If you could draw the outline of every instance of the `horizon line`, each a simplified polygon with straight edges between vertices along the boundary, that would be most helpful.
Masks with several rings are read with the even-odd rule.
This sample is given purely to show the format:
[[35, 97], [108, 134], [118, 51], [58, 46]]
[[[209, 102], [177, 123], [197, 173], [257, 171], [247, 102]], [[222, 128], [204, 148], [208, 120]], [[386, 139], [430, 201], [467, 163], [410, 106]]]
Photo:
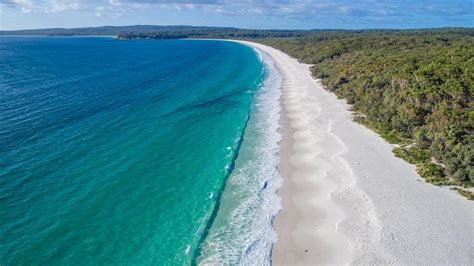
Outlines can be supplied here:
[[313, 28], [309, 29], [295, 28], [243, 28], [231, 26], [211, 26], [197, 25], [175, 24], [162, 25], [156, 24], [132, 24], [128, 25], [112, 25], [90, 26], [68, 27], [57, 27], [35, 28], [13, 29], [0, 29], [0, 32], [30, 31], [39, 30], [49, 30], [60, 29], [64, 30], [85, 29], [89, 29], [109, 27], [137, 27], [141, 26], [160, 27], [189, 27], [212, 28], [232, 29], [241, 30], [275, 31], [319, 31], [317, 30], [326, 31], [359, 31], [382, 30], [418, 30], [441, 29], [474, 29], [474, 26], [442, 26], [438, 27], [402, 28], [348, 28]]

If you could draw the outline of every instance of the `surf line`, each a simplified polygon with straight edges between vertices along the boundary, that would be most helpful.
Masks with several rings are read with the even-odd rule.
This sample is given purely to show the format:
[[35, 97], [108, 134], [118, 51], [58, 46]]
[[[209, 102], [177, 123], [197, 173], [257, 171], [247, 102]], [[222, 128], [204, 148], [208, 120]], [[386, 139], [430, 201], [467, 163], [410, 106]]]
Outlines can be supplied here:
[[[233, 172], [235, 167], [235, 163], [239, 155], [240, 149], [245, 138], [245, 134], [251, 115], [251, 107], [254, 103], [255, 94], [257, 90], [261, 89], [264, 85], [264, 81], [266, 78], [266, 72], [265, 65], [263, 65], [262, 80], [253, 94], [248, 108], [249, 112], [242, 128], [242, 132], [240, 137], [236, 139], [236, 144], [235, 152], [232, 152], [232, 158], [230, 162], [226, 164], [225, 168], [226, 172], [224, 179], [220, 188], [216, 193], [212, 192], [213, 197], [210, 197], [211, 201], [212, 201], [211, 206], [212, 211], [207, 222], [201, 231], [201, 227], [198, 231], [200, 237], [199, 238], [198, 245], [195, 252], [192, 252], [193, 258], [192, 256], [191, 265], [197, 265], [197, 259], [202, 253], [202, 245], [204, 241], [208, 236], [219, 210], [221, 201], [222, 194], [225, 188], [227, 181], [229, 177]], [[260, 61], [262, 64], [264, 62]]]
[[243, 142], [244, 138], [245, 130], [246, 130], [250, 115], [248, 115], [245, 122], [242, 135], [237, 140], [237, 146], [234, 153], [233, 152], [233, 157], [229, 163], [225, 167], [226, 171], [226, 175], [219, 190], [215, 193], [211, 192], [214, 196], [209, 198], [212, 202], [211, 205], [212, 210], [211, 214], [207, 220], [204, 228], [200, 228], [198, 231], [200, 234], [198, 246], [192, 260], [192, 265], [196, 265], [196, 260], [202, 252], [202, 244], [206, 238], [209, 234], [210, 229], [212, 226], [217, 215], [220, 205], [222, 194], [225, 188], [227, 180], [232, 173], [235, 167], [235, 162], [238, 157], [240, 148]]

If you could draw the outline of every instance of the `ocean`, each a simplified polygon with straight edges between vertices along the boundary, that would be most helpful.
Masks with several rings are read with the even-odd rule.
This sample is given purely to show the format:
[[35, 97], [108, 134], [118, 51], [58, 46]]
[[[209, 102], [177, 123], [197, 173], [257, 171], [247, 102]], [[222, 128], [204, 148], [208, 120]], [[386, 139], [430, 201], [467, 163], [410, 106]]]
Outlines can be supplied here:
[[267, 56], [239, 43], [207, 40], [143, 40], [123, 41], [106, 37], [6, 37], [0, 39], [0, 265], [44, 264], [49, 265], [105, 264], [110, 265], [162, 265], [270, 263], [271, 245], [278, 239], [272, 227], [272, 220], [282, 206], [276, 192], [281, 185], [281, 178], [277, 170], [278, 163], [280, 76]]

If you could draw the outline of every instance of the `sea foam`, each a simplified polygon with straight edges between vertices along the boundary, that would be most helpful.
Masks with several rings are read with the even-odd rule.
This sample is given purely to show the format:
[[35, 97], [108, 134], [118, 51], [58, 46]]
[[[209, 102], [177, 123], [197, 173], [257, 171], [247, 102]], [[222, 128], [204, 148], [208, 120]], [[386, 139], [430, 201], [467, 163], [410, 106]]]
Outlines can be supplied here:
[[278, 237], [272, 226], [272, 221], [281, 208], [281, 201], [276, 192], [282, 186], [282, 179], [277, 168], [279, 163], [279, 143], [281, 136], [279, 131], [281, 83], [282, 79], [269, 56], [257, 50], [256, 52], [264, 66], [265, 77], [260, 89], [256, 92], [249, 122], [244, 134], [243, 141], [234, 169], [227, 181], [226, 188], [222, 196], [220, 209], [207, 237], [201, 245], [201, 253], [197, 259], [198, 264], [218, 264], [223, 263], [234, 264], [267, 265], [271, 263], [271, 247]]

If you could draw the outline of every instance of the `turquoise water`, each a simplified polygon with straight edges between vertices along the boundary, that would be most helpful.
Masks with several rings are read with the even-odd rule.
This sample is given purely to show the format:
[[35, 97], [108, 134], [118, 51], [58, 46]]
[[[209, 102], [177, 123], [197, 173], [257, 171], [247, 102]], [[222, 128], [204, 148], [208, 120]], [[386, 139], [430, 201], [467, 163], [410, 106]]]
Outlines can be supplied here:
[[[225, 214], [242, 207], [243, 197], [233, 197], [234, 192], [251, 184], [230, 183], [236, 173], [241, 173], [246, 162], [263, 152], [274, 159], [277, 152], [275, 142], [276, 97], [268, 85], [269, 72], [255, 51], [243, 45], [231, 42], [178, 40], [156, 41], [120, 41], [109, 38], [0, 37], [0, 265], [41, 264], [188, 264], [214, 258], [214, 262], [236, 261], [249, 255], [248, 249], [259, 235], [249, 237], [252, 241], [230, 242], [235, 236], [214, 234], [225, 226], [232, 234], [249, 231], [240, 225], [236, 230]], [[276, 160], [271, 160], [269, 174], [250, 172], [246, 175], [257, 191], [269, 191], [268, 180], [275, 176]], [[252, 190], [242, 190], [248, 197], [258, 196], [250, 211], [265, 211], [264, 194], [254, 196]], [[265, 217], [261, 232], [272, 232], [268, 218], [276, 213], [274, 209], [251, 217]], [[268, 259], [269, 247], [274, 236], [257, 256]], [[265, 151], [264, 140], [274, 144]], [[270, 106], [262, 111], [258, 105]], [[267, 125], [265, 131], [257, 125]]]
[[251, 107], [251, 115], [246, 128], [243, 142], [239, 150], [239, 155], [236, 159], [234, 171], [230, 175], [227, 181], [221, 198], [219, 211], [207, 236], [201, 245], [202, 251], [198, 256], [197, 261], [204, 264], [218, 265], [224, 262], [229, 265], [268, 265], [271, 261], [271, 246], [277, 239], [277, 235], [272, 226], [273, 219], [281, 208], [280, 198], [276, 194], [282, 183], [282, 179], [277, 169], [279, 161], [279, 142], [282, 136], [278, 133], [280, 114], [280, 89], [282, 80], [271, 60], [266, 54], [260, 54], [265, 67], [265, 76], [263, 84], [255, 94], [253, 103]]

